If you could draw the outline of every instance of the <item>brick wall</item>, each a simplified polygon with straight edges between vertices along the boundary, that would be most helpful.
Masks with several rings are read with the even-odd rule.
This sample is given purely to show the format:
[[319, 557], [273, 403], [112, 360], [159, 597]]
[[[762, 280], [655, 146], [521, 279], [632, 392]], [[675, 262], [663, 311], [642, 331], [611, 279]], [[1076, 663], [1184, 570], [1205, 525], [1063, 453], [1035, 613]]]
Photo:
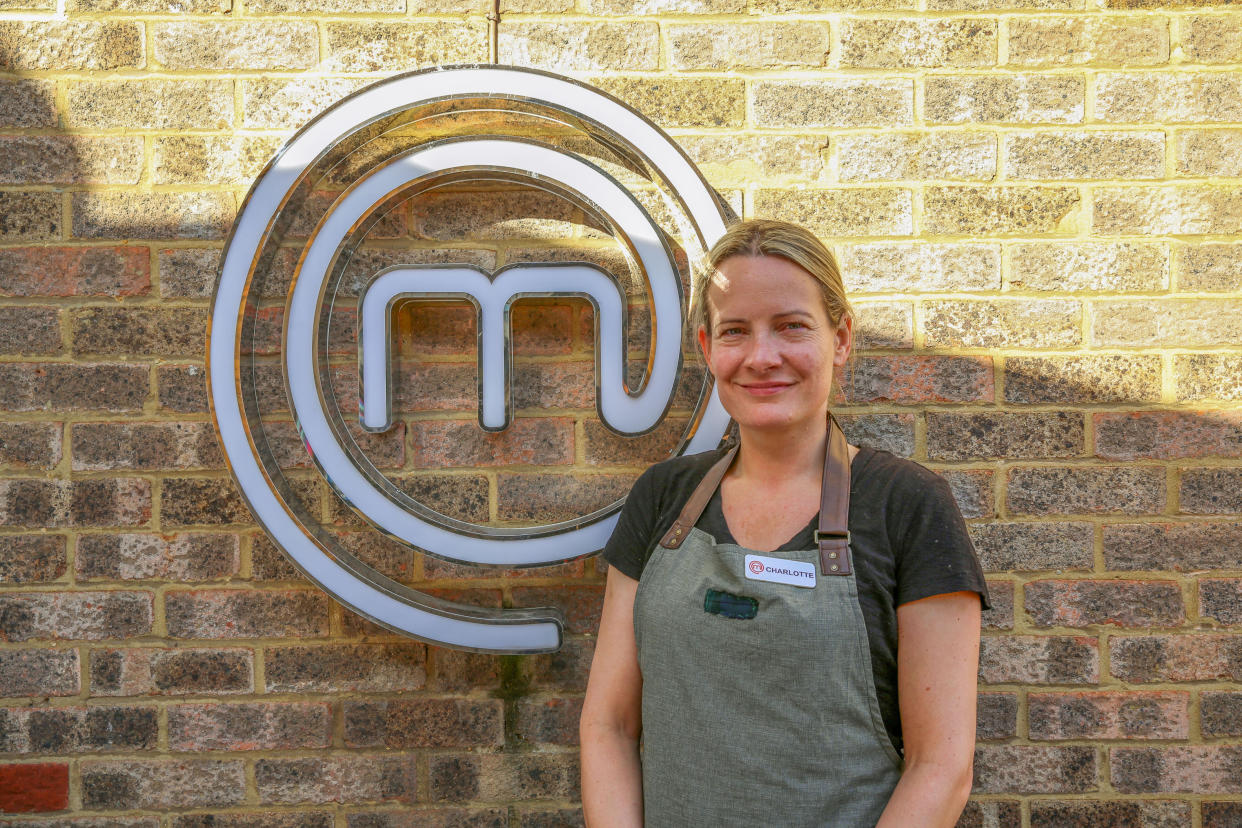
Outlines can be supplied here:
[[[976, 787], [964, 826], [1239, 826], [1242, 810], [1242, 242], [1242, 14], [1230, 3], [1128, 0], [505, 0], [494, 44], [482, 0], [0, 0], [0, 722], [0, 812], [37, 826], [548, 826], [577, 824], [576, 725], [604, 574], [595, 561], [507, 573], [444, 564], [378, 539], [332, 497], [296, 450], [285, 456], [307, 504], [376, 570], [447, 598], [494, 606], [558, 605], [568, 613], [567, 645], [554, 656], [485, 657], [409, 642], [351, 615], [303, 580], [257, 529], [227, 474], [206, 409], [203, 338], [219, 249], [247, 186], [289, 131], [347, 92], [401, 69], [498, 58], [584, 78], [632, 103], [672, 134], [741, 213], [804, 221], [836, 246], [860, 314], [861, 348], [840, 413], [854, 439], [916, 458], [949, 477], [971, 526], [997, 605], [984, 620]], [[367, 446], [389, 476], [433, 508], [473, 521], [511, 525], [582, 513], [622, 492], [638, 470], [674, 445], [689, 401], [676, 402], [671, 426], [636, 444], [612, 438], [594, 418], [590, 311], [582, 302], [529, 302], [516, 317], [518, 418], [509, 434], [487, 438], [474, 423], [472, 319], [466, 308], [406, 308], [398, 319], [403, 372], [428, 391], [401, 404], [398, 428]], [[556, 201], [462, 191], [395, 208], [372, 246], [405, 252], [456, 244], [485, 267], [564, 254], [567, 236], [607, 259], [607, 244]], [[279, 335], [280, 296], [262, 305], [270, 336]], [[515, 209], [535, 218], [515, 229], [500, 226]]]

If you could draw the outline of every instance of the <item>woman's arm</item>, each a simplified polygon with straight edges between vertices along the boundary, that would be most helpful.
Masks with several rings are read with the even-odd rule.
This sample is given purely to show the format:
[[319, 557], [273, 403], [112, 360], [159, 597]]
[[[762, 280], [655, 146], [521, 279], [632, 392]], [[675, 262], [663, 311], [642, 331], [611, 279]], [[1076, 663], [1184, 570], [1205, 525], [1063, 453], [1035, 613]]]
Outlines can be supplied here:
[[633, 627], [634, 600], [638, 582], [614, 568], [609, 569], [598, 638], [590, 672], [580, 724], [582, 771], [582, 798], [586, 823], [591, 828], [642, 828], [643, 806], [641, 771], [638, 745], [641, 732], [641, 696], [642, 682]]
[[898, 684], [900, 713], [905, 750], [906, 768], [876, 828], [954, 826], [962, 811], [971, 790], [976, 716], [976, 688], [979, 652], [980, 600], [975, 592], [954, 592], [910, 602], [898, 607]]

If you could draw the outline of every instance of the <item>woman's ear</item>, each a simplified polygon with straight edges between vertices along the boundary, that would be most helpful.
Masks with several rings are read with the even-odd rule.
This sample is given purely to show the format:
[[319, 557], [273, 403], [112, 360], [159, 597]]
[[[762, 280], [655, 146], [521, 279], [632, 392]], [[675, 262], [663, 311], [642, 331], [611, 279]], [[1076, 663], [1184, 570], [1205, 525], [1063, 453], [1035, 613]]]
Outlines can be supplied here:
[[853, 320], [851, 316], [845, 314], [837, 326], [834, 335], [834, 349], [833, 362], [835, 366], [842, 367], [848, 362], [853, 346]]
[[697, 340], [702, 354], [710, 372], [710, 352], [711, 347], [710, 340], [704, 325], [699, 325], [697, 329]]

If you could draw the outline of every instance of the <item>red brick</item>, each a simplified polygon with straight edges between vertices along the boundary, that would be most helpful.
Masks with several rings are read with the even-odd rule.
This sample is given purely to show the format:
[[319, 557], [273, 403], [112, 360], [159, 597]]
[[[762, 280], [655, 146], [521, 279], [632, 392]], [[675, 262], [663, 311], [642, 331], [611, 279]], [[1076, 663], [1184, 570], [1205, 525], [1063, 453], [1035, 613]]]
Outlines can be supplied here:
[[567, 632], [571, 634], [595, 634], [598, 630], [603, 600], [603, 586], [564, 586], [554, 587], [512, 587], [511, 593], [514, 605], [525, 607], [538, 607], [551, 606], [561, 610], [565, 618]]
[[1019, 802], [1008, 800], [991, 800], [981, 801], [972, 799], [968, 801], [961, 816], [956, 824], [955, 828], [1022, 828], [1021, 808]]
[[1191, 824], [1191, 803], [1179, 801], [1132, 800], [1089, 801], [1084, 800], [1031, 800], [1030, 828], [1069, 828], [1073, 826], [1107, 828], [1180, 828]]
[[24, 813], [65, 810], [68, 806], [69, 772], [68, 764], [20, 764], [0, 765], [0, 813]]
[[443, 755], [430, 757], [431, 800], [436, 801], [526, 801], [544, 799], [561, 800], [577, 798], [579, 772], [576, 752], [559, 754]]
[[983, 637], [981, 641], [979, 680], [987, 684], [1093, 684], [1099, 681], [1099, 656], [1097, 639], [1090, 637], [1004, 635]]
[[[405, 465], [405, 446], [406, 424], [398, 422], [382, 433], [364, 432], [355, 420], [350, 420], [344, 424], [350, 437], [369, 461], [379, 469], [399, 469]], [[276, 465], [281, 469], [314, 468], [314, 462], [296, 425], [290, 422], [269, 422], [264, 424], [264, 430]]]
[[1186, 469], [1181, 472], [1180, 491], [1180, 512], [1187, 514], [1242, 514], [1242, 468], [1209, 468], [1205, 469]]
[[0, 710], [0, 752], [58, 754], [109, 751], [153, 750], [158, 744], [158, 710], [153, 706], [111, 706], [93, 705], [89, 707], [52, 707]]
[[851, 444], [868, 446], [875, 449], [888, 451], [898, 456], [908, 458], [913, 455], [915, 444], [915, 417], [910, 414], [868, 414], [858, 415], [844, 414], [836, 417]]
[[1112, 636], [1109, 641], [1111, 673], [1117, 678], [1129, 682], [1205, 681], [1210, 680], [1242, 681], [1242, 637], [1218, 634], [1186, 634], [1182, 635]]
[[110, 810], [158, 809], [228, 806], [240, 804], [245, 799], [245, 773], [242, 761], [174, 760], [150, 760], [144, 761], [102, 760], [81, 763], [82, 804], [85, 809]]
[[1070, 356], [1015, 356], [1006, 358], [1004, 368], [1004, 398], [1006, 402], [1022, 404], [1060, 403], [1115, 403], [1156, 402], [1160, 400], [1161, 374], [1161, 360], [1159, 355], [1095, 354]]
[[501, 747], [505, 742], [503, 702], [496, 699], [417, 698], [408, 700], [350, 701], [344, 702], [344, 740], [347, 747], [382, 747], [390, 749], [468, 747]]
[[0, 481], [0, 525], [43, 527], [135, 526], [147, 523], [151, 516], [151, 483], [145, 479], [117, 478], [81, 480], [13, 479]]
[[1061, 793], [1082, 793], [1098, 790], [1096, 752], [1090, 747], [1012, 746], [985, 746], [976, 748], [974, 766], [974, 793], [1013, 793], [1036, 794]]
[[996, 512], [992, 486], [994, 474], [993, 470], [951, 469], [941, 469], [936, 472], [947, 481], [960, 510], [964, 518], [994, 517]]
[[325, 593], [302, 590], [255, 590], [223, 589], [168, 592], [165, 596], [165, 610], [168, 635], [173, 638], [206, 639], [261, 638], [278, 637], [310, 638], [327, 636], [329, 629], [329, 599]]
[[997, 522], [970, 524], [969, 531], [985, 572], [1034, 571], [1077, 569], [1091, 570], [1093, 563], [1093, 527], [1087, 523], [1050, 523]]
[[149, 369], [144, 365], [79, 363], [0, 363], [0, 402], [3, 410], [21, 412], [52, 410], [98, 410], [121, 412], [140, 410], [149, 393]]
[[984, 357], [921, 356], [875, 356], [857, 358], [841, 380], [846, 396], [853, 403], [891, 402], [896, 403], [963, 402], [993, 401], [994, 389], [992, 359]]
[[1235, 569], [1237, 565], [1237, 549], [1242, 547], [1242, 522], [1216, 522], [1106, 524], [1103, 528], [1103, 549], [1106, 568], [1110, 570], [1138, 570], [1193, 571], [1217, 569]]
[[1024, 585], [1025, 607], [1035, 626], [1044, 627], [1062, 626], [1077, 627], [1096, 625], [1114, 625], [1124, 627], [1159, 627], [1176, 626], [1185, 620], [1184, 607], [1179, 585], [1171, 581], [1069, 580], [1041, 580]]
[[250, 693], [254, 691], [254, 654], [252, 650], [241, 648], [198, 649], [194, 648], [161, 649], [155, 648], [133, 648], [129, 649], [94, 649], [90, 656], [90, 693], [96, 696], [113, 696]]
[[76, 354], [129, 355], [167, 358], [200, 356], [205, 350], [207, 311], [201, 308], [153, 308], [99, 307], [82, 309], [72, 313], [73, 348]]
[[533, 690], [540, 689], [574, 691], [580, 692], [585, 690], [586, 679], [594, 650], [594, 641], [590, 639], [567, 639], [562, 645], [561, 649], [553, 653], [530, 656], [524, 659], [523, 674]]
[[427, 683], [428, 689], [440, 692], [463, 693], [480, 690], [492, 692], [499, 691], [501, 684], [501, 662], [495, 655], [468, 652], [435, 647], [429, 650], [428, 659], [430, 668]]
[[306, 647], [268, 647], [265, 652], [265, 678], [267, 692], [313, 693], [318, 692], [404, 692], [422, 688], [426, 681], [424, 644], [412, 642], [397, 644], [336, 644]]
[[518, 815], [520, 828], [584, 828], [585, 824], [581, 808], [563, 808], [537, 809], [537, 805], [518, 811]]
[[33, 639], [82, 640], [124, 639], [149, 634], [153, 621], [153, 596], [151, 592], [94, 591], [90, 592], [45, 592], [0, 594], [0, 641], [24, 641]]
[[977, 699], [977, 714], [976, 739], [983, 741], [992, 741], [1010, 739], [1016, 736], [1019, 704], [1017, 694], [1011, 693], [979, 693]]
[[1113, 460], [1164, 459], [1242, 456], [1242, 413], [1227, 411], [1213, 412], [1138, 412], [1094, 415], [1096, 456]]
[[0, 697], [38, 696], [42, 697], [75, 695], [80, 691], [79, 658], [77, 649], [20, 649], [16, 650], [0, 650]]
[[[225, 813], [219, 812], [174, 816], [170, 824], [172, 828], [333, 828], [335, 823], [332, 814], [319, 811], [296, 810], [290, 811], [266, 811], [243, 813]], [[111, 828], [110, 824], [99, 828]]]
[[658, 426], [649, 433], [635, 437], [621, 436], [607, 428], [601, 420], [589, 419], [583, 423], [585, 438], [585, 461], [592, 465], [609, 465], [645, 467], [673, 456], [682, 438], [686, 435], [688, 420], [678, 417], [665, 417]]
[[180, 413], [202, 413], [208, 410], [205, 369], [195, 365], [160, 365], [157, 369], [157, 392], [160, 408]]
[[138, 580], [155, 579], [182, 582], [198, 581], [229, 577], [238, 574], [240, 564], [239, 537], [233, 534], [186, 533], [165, 535], [161, 534], [122, 533], [118, 534], [86, 534], [78, 536], [75, 560], [77, 578], [83, 579]]
[[983, 629], [1013, 630], [1014, 624], [1014, 582], [1006, 580], [988, 580], [987, 585], [991, 607], [983, 612], [981, 621]]
[[1204, 801], [1202, 807], [1203, 828], [1237, 828], [1238, 825], [1242, 825], [1242, 802], [1232, 801], [1220, 801], [1216, 802]]
[[949, 413], [927, 412], [927, 450], [929, 459], [948, 461], [987, 459], [1037, 459], [1080, 456], [1084, 449], [1084, 428], [1082, 415], [1066, 412], [1013, 413]]
[[1233, 737], [1242, 736], [1242, 692], [1218, 691], [1204, 690], [1200, 696], [1200, 721], [1202, 734], [1206, 737]]
[[1151, 793], [1162, 792], [1215, 794], [1230, 793], [1242, 793], [1242, 775], [1237, 772], [1242, 763], [1242, 745], [1214, 745], [1149, 748], [1112, 748], [1110, 752], [1111, 780], [1114, 787], [1122, 793]]
[[221, 478], [169, 478], [162, 481], [161, 518], [165, 526], [252, 524], [254, 519], [231, 479]]
[[62, 535], [24, 534], [0, 536], [0, 583], [19, 584], [55, 581], [65, 574], [67, 567], [66, 537]]
[[525, 698], [518, 701], [516, 711], [515, 734], [520, 738], [530, 743], [575, 746], [579, 744], [578, 725], [582, 707], [582, 700], [578, 698]]
[[118, 297], [144, 295], [150, 290], [150, 250], [145, 247], [117, 246], [113, 247], [19, 247], [0, 250], [0, 295], [42, 297], [103, 296]]
[[500, 520], [547, 522], [576, 518], [607, 506], [626, 495], [637, 474], [599, 474], [574, 476], [566, 474], [517, 474], [501, 472], [498, 476], [499, 516]]
[[261, 803], [322, 803], [329, 802], [352, 803], [383, 801], [413, 802], [417, 796], [416, 762], [413, 756], [397, 757], [366, 755], [288, 759], [261, 759], [255, 763], [255, 786]]
[[508, 808], [492, 807], [479, 809], [455, 808], [421, 808], [417, 810], [387, 810], [380, 812], [355, 812], [348, 815], [348, 828], [509, 828]]
[[58, 308], [34, 306], [0, 307], [0, 354], [30, 356], [57, 355], [62, 351], [61, 312]]
[[173, 751], [242, 750], [277, 750], [325, 748], [331, 743], [331, 707], [326, 703], [253, 703], [249, 704], [180, 704], [168, 710], [168, 746]]
[[1125, 467], [1061, 467], [1015, 468], [1009, 472], [1007, 502], [1011, 512], [1024, 514], [1154, 514], [1164, 510], [1166, 497], [1165, 469], [1129, 466]]
[[1199, 583], [1200, 615], [1215, 620], [1223, 624], [1235, 625], [1242, 624], [1242, 579], [1201, 579]]
[[199, 468], [223, 468], [223, 459], [218, 438], [212, 423], [81, 423], [73, 426], [71, 443], [73, 456], [72, 467], [76, 470], [98, 471], [117, 470], [177, 470]]
[[0, 423], [0, 464], [29, 468], [50, 469], [59, 463], [62, 455], [62, 440], [63, 424], [58, 422], [50, 423]]
[[1033, 740], [1092, 739], [1189, 739], [1189, 694], [1184, 692], [1130, 692], [1030, 693], [1028, 697], [1029, 737]]
[[63, 209], [61, 192], [22, 192], [0, 191], [0, 242], [58, 241], [64, 230], [62, 221]]
[[420, 468], [472, 466], [559, 465], [572, 464], [574, 455], [573, 421], [566, 418], [518, 418], [503, 432], [486, 432], [474, 421], [441, 420], [409, 423], [413, 464]]

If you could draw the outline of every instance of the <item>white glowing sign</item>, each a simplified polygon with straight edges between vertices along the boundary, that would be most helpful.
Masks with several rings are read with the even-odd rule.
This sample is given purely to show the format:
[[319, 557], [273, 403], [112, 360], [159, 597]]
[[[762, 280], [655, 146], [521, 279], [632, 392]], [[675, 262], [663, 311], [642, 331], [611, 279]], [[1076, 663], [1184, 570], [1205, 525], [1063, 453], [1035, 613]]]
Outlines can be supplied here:
[[[301, 255], [286, 309], [282, 358], [290, 405], [310, 455], [338, 494], [378, 530], [399, 541], [448, 560], [490, 566], [537, 566], [569, 560], [600, 550], [616, 523], [616, 513], [541, 531], [466, 530], [411, 509], [376, 484], [342, 445], [320, 389], [319, 317], [325, 289], [342, 246], [362, 221], [396, 193], [478, 167], [552, 184], [594, 206], [613, 223], [645, 275], [651, 299], [654, 339], [649, 371], [641, 392], [629, 393], [625, 387], [624, 294], [613, 275], [588, 263], [514, 264], [491, 275], [473, 266], [453, 264], [391, 267], [374, 275], [360, 295], [359, 366], [362, 428], [378, 432], [390, 426], [390, 321], [394, 303], [405, 298], [468, 298], [479, 311], [480, 424], [487, 430], [505, 429], [510, 420], [508, 311], [513, 301], [526, 296], [582, 296], [595, 307], [598, 410], [603, 421], [619, 434], [642, 434], [660, 423], [680, 373], [680, 336], [685, 320], [679, 275], [661, 231], [635, 197], [599, 167], [556, 147], [524, 139], [489, 136], [432, 141], [389, 159], [355, 181], [322, 218]], [[437, 644], [493, 652], [539, 652], [560, 647], [560, 616], [552, 610], [488, 610], [454, 605], [417, 593], [357, 563], [290, 505], [246, 405], [239, 351], [252, 276], [278, 217], [315, 163], [335, 146], [397, 110], [431, 102], [488, 98], [499, 88], [528, 105], [571, 115], [642, 158], [675, 192], [704, 247], [723, 233], [724, 221], [715, 195], [674, 142], [634, 110], [590, 87], [546, 73], [502, 67], [463, 67], [414, 73], [377, 83], [339, 102], [295, 134], [255, 183], [230, 236], [213, 305], [209, 346], [210, 387], [217, 426], [234, 475], [258, 521], [302, 571], [347, 606], [388, 627]], [[729, 420], [712, 392], [697, 410], [697, 428], [681, 450], [702, 451], [717, 445]]]

